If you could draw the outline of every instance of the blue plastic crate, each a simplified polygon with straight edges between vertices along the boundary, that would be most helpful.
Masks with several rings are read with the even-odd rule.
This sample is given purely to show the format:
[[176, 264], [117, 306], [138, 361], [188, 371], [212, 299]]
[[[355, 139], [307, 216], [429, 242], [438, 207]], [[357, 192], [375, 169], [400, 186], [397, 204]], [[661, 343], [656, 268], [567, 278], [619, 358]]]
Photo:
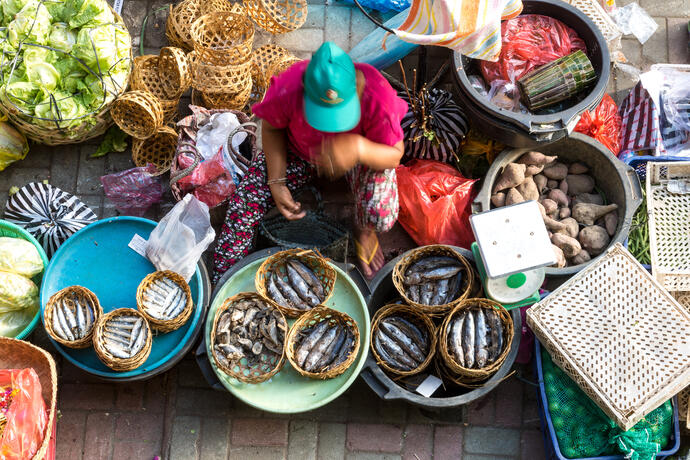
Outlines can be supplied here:
[[[574, 460], [562, 455], [560, 449], [548, 408], [548, 403], [544, 385], [541, 354], [541, 346], [538, 340], [535, 340], [536, 372], [539, 385], [537, 392], [541, 428], [544, 438], [545, 455], [548, 460]], [[676, 397], [673, 399], [672, 403], [674, 410], [674, 428], [672, 434], [671, 444], [666, 450], [660, 451], [657, 455], [657, 459], [664, 459], [674, 454], [679, 450], [680, 444], [680, 430]], [[623, 455], [591, 457], [576, 459], [579, 460], [625, 460]]]

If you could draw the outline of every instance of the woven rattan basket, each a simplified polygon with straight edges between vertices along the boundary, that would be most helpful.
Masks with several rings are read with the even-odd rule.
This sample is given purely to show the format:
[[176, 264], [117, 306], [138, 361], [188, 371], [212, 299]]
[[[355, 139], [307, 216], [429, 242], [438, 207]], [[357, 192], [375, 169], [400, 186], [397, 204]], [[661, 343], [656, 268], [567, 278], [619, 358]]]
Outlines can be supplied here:
[[[454, 307], [452, 311], [446, 316], [439, 330], [438, 347], [438, 351], [444, 366], [449, 372], [451, 376], [455, 375], [458, 378], [456, 383], [461, 382], [467, 383], [484, 381], [496, 373], [506, 359], [511, 347], [512, 340], [514, 335], [512, 318], [506, 309], [498, 303], [487, 299], [471, 298], [462, 301]], [[495, 361], [489, 365], [478, 369], [472, 369], [464, 367], [457, 363], [453, 358], [448, 348], [448, 342], [447, 338], [450, 332], [450, 325], [453, 319], [456, 315], [464, 310], [472, 309], [474, 308], [493, 309], [497, 311], [502, 322], [503, 326], [503, 341], [504, 347], [501, 353]]]
[[[437, 344], [436, 328], [429, 316], [422, 313], [417, 309], [406, 305], [396, 304], [391, 304], [383, 307], [377, 311], [372, 320], [370, 336], [371, 351], [378, 365], [391, 374], [404, 377], [416, 374], [427, 368], [432, 361], [436, 352]], [[409, 371], [403, 371], [390, 366], [378, 353], [374, 344], [374, 338], [379, 326], [380, 322], [386, 318], [394, 315], [400, 316], [413, 323], [423, 331], [427, 332], [429, 339], [429, 351], [425, 360], [421, 365], [416, 368]]]
[[280, 34], [289, 32], [299, 28], [306, 22], [308, 11], [307, 0], [243, 0], [243, 4], [247, 12], [257, 25], [267, 31], [273, 34]]
[[130, 91], [120, 96], [115, 102], [112, 107], [111, 114], [116, 123], [125, 133], [130, 135], [135, 138], [142, 139], [148, 138], [154, 134], [163, 126], [164, 118], [163, 110], [159, 101], [154, 95], [146, 91]]
[[595, 403], [624, 430], [628, 430], [647, 414], [684, 388], [690, 380], [690, 313], [675, 300], [639, 263], [623, 246], [617, 243], [605, 253], [603, 257], [580, 272], [527, 311], [527, 322], [558, 366], [562, 368]]
[[[392, 275], [393, 282], [397, 290], [406, 303], [413, 306], [430, 315], [435, 316], [443, 315], [464, 299], [468, 298], [469, 294], [474, 290], [475, 279], [474, 278], [474, 271], [470, 263], [460, 254], [449, 246], [441, 245], [429, 245], [410, 251], [403, 256], [395, 266]], [[460, 291], [460, 295], [454, 300], [444, 305], [430, 306], [417, 303], [412, 301], [405, 292], [404, 279], [406, 270], [415, 262], [421, 259], [431, 256], [447, 256], [455, 258], [461, 263], [464, 268], [463, 275], [463, 285]]]
[[164, 94], [168, 100], [177, 100], [191, 85], [191, 69], [187, 58], [187, 54], [183, 49], [175, 47], [165, 47], [161, 49], [158, 61], [158, 74]]
[[287, 317], [294, 318], [302, 315], [307, 311], [295, 309], [284, 305], [277, 305], [270, 297], [266, 286], [270, 275], [275, 272], [280, 277], [287, 279], [287, 275], [285, 264], [289, 259], [296, 258], [309, 267], [316, 275], [321, 280], [325, 295], [324, 299], [321, 303], [325, 303], [332, 295], [336, 279], [336, 271], [329, 265], [328, 261], [317, 253], [311, 250], [297, 249], [291, 249], [276, 253], [268, 257], [260, 266], [255, 276], [255, 287], [258, 293], [259, 293], [277, 306]]
[[248, 87], [251, 91], [252, 83], [251, 71], [252, 67], [252, 61], [247, 61], [243, 63], [234, 65], [209, 65], [202, 62], [195, 50], [189, 54], [189, 59], [191, 66], [193, 83], [192, 84], [194, 88], [200, 91], [210, 93], [219, 93], [236, 94], [246, 92]]
[[[148, 322], [144, 316], [137, 310], [129, 308], [118, 308], [104, 315], [102, 315], [96, 325], [93, 341], [94, 348], [98, 357], [105, 365], [114, 370], [122, 372], [133, 370], [141, 366], [147, 359], [151, 351], [152, 345], [152, 332]], [[105, 326], [111, 320], [121, 316], [135, 316], [144, 319], [144, 325], [147, 333], [146, 342], [140, 351], [132, 357], [125, 359], [118, 358], [114, 356], [105, 348], [103, 335]]]
[[260, 302], [269, 309], [278, 311], [279, 317], [287, 329], [287, 323], [282, 313], [263, 297], [259, 294], [252, 292], [243, 292], [229, 298], [224, 301], [222, 305], [218, 308], [215, 314], [211, 331], [211, 339], [210, 346], [214, 361], [219, 369], [225, 373], [235, 378], [241, 382], [253, 384], [263, 382], [271, 378], [281, 370], [285, 361], [285, 354], [284, 350], [287, 337], [284, 335], [283, 352], [279, 358], [275, 360], [273, 355], [267, 360], [266, 356], [262, 350], [262, 365], [253, 367], [249, 367], [245, 358], [236, 363], [233, 368], [229, 368], [219, 361], [215, 356], [214, 350], [217, 325], [222, 313], [232, 309], [234, 304], [242, 300], [251, 300]]
[[134, 66], [132, 74], [132, 81], [131, 85], [133, 90], [137, 90], [146, 91], [152, 94], [157, 98], [163, 112], [163, 116], [164, 124], [172, 121], [177, 117], [179, 102], [179, 96], [174, 98], [168, 98], [165, 88], [164, 80], [175, 80], [175, 75], [168, 75], [165, 79], [160, 76], [161, 73], [160, 60], [159, 56], [153, 55], [145, 55], [134, 58]]
[[199, 60], [204, 64], [225, 66], [239, 64], [251, 61], [253, 41], [255, 32], [253, 25], [248, 17], [227, 11], [223, 11], [201, 16], [193, 23], [190, 31], [195, 50]]
[[134, 139], [132, 143], [132, 159], [134, 164], [140, 167], [144, 167], [149, 163], [154, 164], [160, 174], [167, 172], [170, 168], [174, 158], [176, 150], [178, 138], [177, 132], [172, 128], [168, 126], [163, 126], [157, 130], [155, 134], [146, 139]]
[[[154, 329], [164, 333], [177, 330], [187, 322], [191, 315], [194, 309], [190, 287], [183, 277], [172, 271], [156, 271], [146, 276], [142, 281], [138, 287], [136, 295], [137, 305], [138, 310]], [[144, 293], [154, 281], [166, 278], [170, 280], [177, 285], [184, 291], [186, 299], [186, 305], [182, 312], [172, 319], [166, 320], [157, 319], [150, 315], [146, 310]]]
[[278, 59], [292, 56], [292, 53], [285, 48], [272, 44], [266, 44], [255, 50], [252, 59], [252, 77], [256, 85], [264, 89], [268, 87], [272, 74], [268, 73], [270, 66]]
[[243, 110], [245, 109], [251, 95], [251, 87], [248, 87], [246, 90], [240, 93], [200, 93], [202, 106], [214, 110]]
[[[103, 312], [97, 296], [91, 291], [86, 288], [79, 286], [72, 286], [63, 289], [51, 296], [45, 306], [44, 313], [44, 323], [46, 331], [55, 341], [67, 347], [77, 349], [89, 347], [92, 343], [93, 332], [96, 324]], [[94, 315], [94, 321], [86, 335], [80, 339], [73, 341], [65, 340], [56, 333], [53, 327], [53, 315], [55, 312], [55, 307], [63, 301], [69, 305], [71, 311], [76, 315], [76, 305], [73, 304], [75, 300], [82, 304], [89, 305]]]
[[57, 399], [58, 379], [55, 361], [48, 352], [28, 342], [10, 338], [0, 337], [0, 369], [19, 369], [32, 368], [38, 376], [41, 386], [41, 390], [46, 409], [47, 418], [42, 441], [36, 453], [30, 460], [40, 460], [45, 458], [49, 446], [57, 410]]
[[191, 40], [190, 29], [192, 24], [200, 15], [200, 0], [184, 0], [175, 6], [171, 5], [170, 10], [166, 24], [166, 36], [171, 45], [189, 51], [193, 49], [192, 38]]
[[[294, 56], [282, 56], [273, 61], [268, 68], [267, 72], [271, 77], [279, 75], [290, 67], [294, 64], [302, 60]], [[270, 76], [269, 79], [270, 82]]]
[[[338, 376], [345, 372], [355, 360], [359, 351], [360, 343], [360, 337], [358, 328], [356, 322], [347, 314], [323, 306], [319, 306], [309, 311], [298, 318], [289, 331], [286, 342], [286, 355], [288, 360], [294, 369], [302, 375], [310, 378], [322, 380], [330, 379]], [[299, 367], [296, 360], [296, 353], [298, 346], [298, 334], [304, 329], [314, 326], [323, 321], [329, 321], [333, 324], [338, 323], [346, 328], [354, 337], [354, 348], [345, 361], [334, 367], [318, 373], [309, 372]]]

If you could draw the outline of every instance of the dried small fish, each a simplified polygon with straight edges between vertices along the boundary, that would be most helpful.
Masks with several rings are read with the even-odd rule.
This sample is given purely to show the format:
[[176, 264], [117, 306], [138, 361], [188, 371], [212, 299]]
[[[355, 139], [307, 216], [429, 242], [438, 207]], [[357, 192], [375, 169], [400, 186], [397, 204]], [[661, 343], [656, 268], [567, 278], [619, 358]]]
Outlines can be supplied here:
[[293, 268], [289, 263], [286, 267], [288, 279], [296, 292], [308, 305], [312, 307], [316, 306], [320, 303], [320, 299], [311, 291], [307, 283], [300, 275], [298, 271]]
[[466, 314], [465, 320], [463, 325], [462, 338], [462, 347], [464, 355], [466, 367], [469, 368], [473, 368], [475, 364], [475, 324], [473, 311], [469, 310]]
[[275, 273], [273, 273], [273, 278], [277, 287], [284, 297], [288, 302], [288, 307], [290, 307], [302, 310], [306, 310], [310, 308], [308, 305], [303, 302], [297, 293], [290, 284], [284, 281], [282, 277], [279, 276]]
[[386, 352], [389, 355], [397, 362], [410, 369], [418, 367], [421, 363], [417, 361], [406, 353], [404, 351], [395, 341], [386, 334], [378, 333], [377, 337], [382, 347]]
[[163, 321], [173, 319], [180, 315], [183, 312], [189, 301], [188, 296], [183, 287], [179, 285], [176, 281], [166, 277], [156, 279], [145, 287], [142, 293], [142, 303], [141, 307], [145, 310], [147, 314], [156, 319]]
[[405, 354], [420, 364], [424, 361], [426, 357], [417, 344], [400, 329], [394, 324], [382, 320], [379, 325], [380, 333], [384, 333], [389, 337], [402, 349]]
[[435, 285], [430, 305], [442, 305], [447, 302], [444, 300], [448, 297], [449, 279], [440, 279]]
[[429, 338], [426, 331], [424, 332], [414, 324], [401, 316], [389, 316], [383, 321], [385, 322], [393, 324], [402, 330], [406, 336], [413, 340], [422, 351], [425, 355], [429, 349]]
[[446, 266], [458, 265], [458, 260], [454, 258], [447, 256], [429, 256], [431, 257], [426, 257], [419, 260], [414, 263], [406, 270], [405, 275], [429, 270]]
[[492, 308], [473, 308], [459, 313], [451, 321], [446, 339], [449, 351], [456, 362], [463, 367], [481, 369], [495, 362], [503, 350], [503, 327], [501, 319], [497, 312]]
[[320, 301], [325, 300], [325, 294], [322, 283], [310, 267], [303, 263], [298, 259], [294, 258], [289, 260], [288, 263], [292, 268], [296, 270], [309, 286], [310, 288]]
[[494, 308], [487, 310], [487, 321], [490, 332], [489, 361], [491, 364], [499, 357], [503, 350], [503, 325], [499, 315]]
[[138, 354], [143, 348], [146, 342], [147, 334], [147, 330], [144, 319], [133, 315], [121, 315], [106, 322], [103, 327], [103, 333], [104, 345], [108, 352], [114, 356], [121, 359], [128, 359]]
[[407, 292], [409, 299], [416, 303], [420, 303], [420, 286], [418, 285], [411, 285], [410, 287], [409, 285]]
[[304, 368], [305, 363], [309, 354], [323, 334], [325, 333], [329, 326], [329, 321], [321, 321], [316, 327], [304, 336], [297, 349], [296, 354], [297, 363], [302, 368]]
[[420, 290], [421, 291], [420, 296], [420, 303], [426, 305], [430, 305], [433, 297], [434, 291], [434, 284], [430, 282], [421, 285]]
[[462, 335], [463, 327], [466, 315], [463, 313], [459, 313], [452, 321], [449, 336], [449, 342], [448, 347], [454, 358], [460, 366], [464, 367], [466, 366], [462, 344]]
[[268, 277], [267, 286], [268, 293], [270, 298], [275, 301], [279, 305], [283, 306], [287, 306], [290, 304], [286, 298], [283, 295], [276, 284], [275, 280], [276, 274], [271, 274], [273, 275]]
[[431, 270], [415, 272], [405, 277], [405, 284], [411, 285], [416, 284], [421, 284], [425, 282], [450, 278], [458, 273], [462, 268], [459, 264], [458, 265], [454, 265], [435, 268]]
[[478, 368], [482, 368], [486, 366], [489, 356], [487, 337], [487, 330], [484, 309], [480, 308], [474, 313], [475, 323], [475, 362]]
[[322, 360], [328, 348], [336, 339], [339, 328], [338, 326], [333, 326], [326, 331], [310, 351], [304, 365], [304, 369], [309, 372], [319, 371], [316, 367], [317, 363]]

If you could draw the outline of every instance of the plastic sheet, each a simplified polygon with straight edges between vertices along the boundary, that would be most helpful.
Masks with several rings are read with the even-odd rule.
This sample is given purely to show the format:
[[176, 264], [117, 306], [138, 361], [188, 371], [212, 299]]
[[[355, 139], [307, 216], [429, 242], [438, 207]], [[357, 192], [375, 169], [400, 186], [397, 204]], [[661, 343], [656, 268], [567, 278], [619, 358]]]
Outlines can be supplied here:
[[[400, 12], [410, 7], [410, 0], [359, 0], [359, 3], [366, 9], [373, 9], [377, 10], [381, 12], [386, 12], [393, 11]], [[345, 0], [345, 3], [354, 4], [354, 0]]]
[[554, 18], [541, 15], [521, 15], [510, 20], [503, 22], [501, 27], [502, 37], [502, 49], [497, 62], [481, 61], [480, 68], [485, 81], [489, 84], [497, 79], [513, 82], [534, 68], [545, 64], [579, 50], [586, 51], [586, 45], [574, 30]]
[[455, 168], [440, 162], [429, 160], [415, 160], [405, 165], [399, 166], [396, 170], [398, 183], [400, 210], [398, 221], [418, 245], [445, 244], [469, 248], [474, 239], [469, 220], [471, 213], [470, 205], [473, 199], [472, 187], [476, 180], [466, 179]]
[[118, 211], [125, 215], [139, 216], [143, 216], [152, 205], [161, 201], [163, 192], [161, 183], [159, 177], [155, 176], [157, 171], [154, 165], [150, 164], [145, 167], [138, 167], [101, 177], [105, 195], [112, 201]]
[[621, 131], [621, 117], [618, 112], [618, 108], [616, 104], [607, 93], [595, 110], [594, 114], [588, 111], [583, 112], [582, 116], [573, 131], [585, 134], [597, 140], [607, 147], [614, 155], [618, 155], [621, 147], [620, 139]]
[[12, 390], [11, 401], [6, 415], [7, 423], [0, 440], [0, 457], [4, 460], [21, 460], [32, 459], [37, 452], [44, 438], [47, 422], [47, 413], [41, 390], [41, 384], [38, 376], [32, 368], [24, 369], [6, 369], [0, 370], [0, 396], [5, 395], [8, 388]]
[[[177, 183], [183, 192], [192, 194], [198, 199], [207, 205], [212, 208], [218, 205], [234, 192], [236, 185], [231, 172], [226, 167], [223, 150], [219, 150], [211, 159], [204, 161], [197, 166], [190, 175], [181, 178]], [[185, 169], [193, 165], [194, 159], [185, 154], [180, 154], [177, 160], [180, 168]]]
[[669, 71], [666, 75], [666, 81], [661, 92], [661, 102], [666, 119], [674, 128], [686, 131], [690, 131], [690, 72], [686, 71]]
[[658, 27], [657, 22], [647, 14], [647, 12], [636, 3], [631, 3], [623, 7], [619, 8], [612, 12], [612, 17], [623, 34], [627, 35], [631, 34], [635, 36], [642, 45], [654, 34]]

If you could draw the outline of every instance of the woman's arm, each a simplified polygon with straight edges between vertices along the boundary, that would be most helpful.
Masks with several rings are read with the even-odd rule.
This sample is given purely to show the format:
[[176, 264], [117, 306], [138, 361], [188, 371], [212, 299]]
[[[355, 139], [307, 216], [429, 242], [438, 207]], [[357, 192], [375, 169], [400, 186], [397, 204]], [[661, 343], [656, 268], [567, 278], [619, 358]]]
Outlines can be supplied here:
[[359, 154], [359, 163], [365, 165], [374, 170], [381, 170], [394, 168], [398, 166], [403, 155], [404, 151], [403, 141], [400, 141], [393, 146], [377, 143], [362, 137], [362, 145]]
[[319, 174], [334, 178], [340, 177], [358, 164], [362, 164], [374, 170], [383, 170], [397, 167], [403, 154], [403, 142], [401, 141], [392, 146], [372, 141], [358, 134], [340, 134], [328, 138], [325, 142], [320, 156], [316, 159], [319, 169]]

